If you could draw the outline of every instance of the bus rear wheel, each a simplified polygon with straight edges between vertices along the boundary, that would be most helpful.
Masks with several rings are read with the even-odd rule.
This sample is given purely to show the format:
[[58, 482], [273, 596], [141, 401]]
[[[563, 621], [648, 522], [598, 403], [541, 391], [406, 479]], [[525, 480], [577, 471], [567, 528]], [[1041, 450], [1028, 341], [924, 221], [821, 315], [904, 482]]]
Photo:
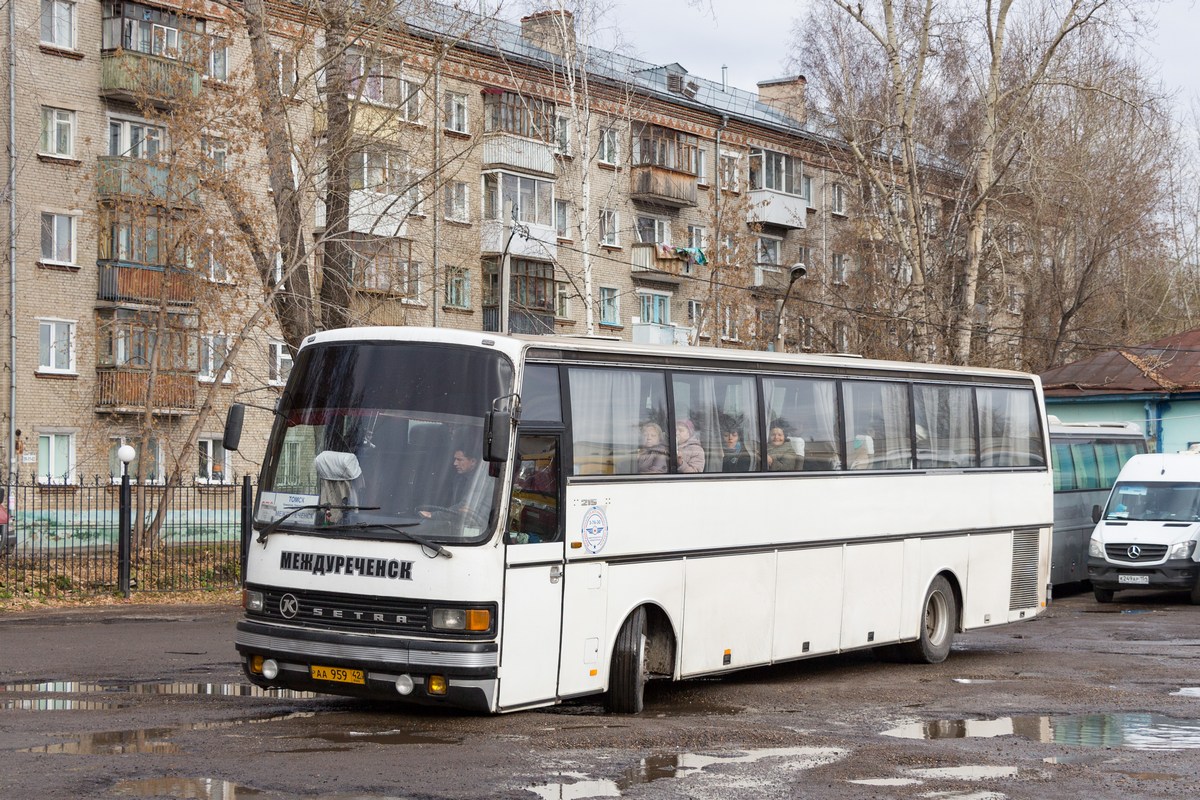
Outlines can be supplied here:
[[639, 607], [625, 620], [615, 642], [609, 679], [609, 690], [606, 697], [606, 707], [609, 712], [635, 714], [643, 711], [644, 689], [649, 673], [648, 662], [645, 608]]
[[924, 599], [919, 638], [915, 641], [897, 645], [898, 653], [907, 662], [933, 664], [943, 662], [949, 655], [958, 619], [958, 606], [957, 599], [947, 579], [940, 575], [932, 581]]

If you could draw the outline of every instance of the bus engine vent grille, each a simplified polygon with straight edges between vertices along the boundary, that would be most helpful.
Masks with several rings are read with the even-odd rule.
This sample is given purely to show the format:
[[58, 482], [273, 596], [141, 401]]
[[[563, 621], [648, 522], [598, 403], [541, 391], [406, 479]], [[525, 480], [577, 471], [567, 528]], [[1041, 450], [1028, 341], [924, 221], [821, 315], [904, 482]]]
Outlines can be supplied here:
[[1038, 588], [1038, 572], [1040, 553], [1040, 531], [1034, 530], [1013, 533], [1012, 580], [1010, 592], [1010, 610], [1028, 609], [1039, 605]]

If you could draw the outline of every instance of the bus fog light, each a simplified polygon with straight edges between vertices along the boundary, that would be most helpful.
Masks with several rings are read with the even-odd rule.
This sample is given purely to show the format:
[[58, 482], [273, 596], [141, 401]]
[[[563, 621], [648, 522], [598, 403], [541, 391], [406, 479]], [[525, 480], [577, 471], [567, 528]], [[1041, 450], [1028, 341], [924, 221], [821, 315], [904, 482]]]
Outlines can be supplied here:
[[273, 659], [267, 659], [262, 662], [261, 670], [262, 676], [268, 680], [274, 680], [279, 675], [279, 667], [277, 662]]
[[264, 607], [264, 598], [261, 592], [249, 590], [243, 590], [243, 608], [248, 611], [261, 612]]
[[444, 676], [438, 675], [429, 675], [426, 681], [426, 690], [431, 695], [445, 695], [448, 688], [448, 681]]
[[249, 665], [251, 673], [258, 675], [262, 675], [262, 670], [264, 659], [263, 655], [254, 655], [250, 657]]
[[400, 695], [407, 696], [414, 690], [414, 683], [410, 675], [400, 675], [395, 682], [395, 688]]

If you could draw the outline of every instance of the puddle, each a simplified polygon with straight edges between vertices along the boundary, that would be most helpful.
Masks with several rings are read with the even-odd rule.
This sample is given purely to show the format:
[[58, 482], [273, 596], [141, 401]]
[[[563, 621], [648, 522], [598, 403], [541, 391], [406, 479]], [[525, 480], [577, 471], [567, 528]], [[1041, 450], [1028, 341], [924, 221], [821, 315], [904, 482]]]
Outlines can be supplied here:
[[389, 745], [439, 744], [454, 745], [462, 744], [462, 737], [449, 737], [428, 733], [396, 730], [377, 732], [360, 732], [356, 731], [317, 733], [292, 738], [313, 740], [317, 739], [336, 744], [354, 744], [365, 743]]
[[1174, 696], [1195, 697], [1200, 698], [1200, 687], [1186, 687], [1174, 692], [1170, 693]]
[[992, 679], [981, 679], [959, 678], [953, 678], [953, 682], [961, 684], [991, 684], [996, 682]]
[[30, 699], [16, 698], [1, 698], [0, 703], [0, 710], [47, 711], [80, 711], [109, 710], [126, 708], [128, 704], [97, 701], [76, 700], [67, 698], [34, 698]]
[[316, 697], [316, 693], [283, 689], [265, 689], [251, 684], [231, 683], [173, 682], [106, 683], [62, 681], [37, 682], [0, 684], [0, 692], [69, 694], [124, 693], [135, 695], [185, 695], [241, 697], [266, 697], [278, 699], [307, 699]]
[[1102, 747], [1126, 747], [1139, 750], [1175, 750], [1200, 748], [1200, 719], [1183, 720], [1153, 713], [1119, 713], [1066, 716], [1041, 716], [1005, 717], [989, 720], [940, 720], [912, 723], [885, 731], [882, 735], [912, 739], [984, 738], [1011, 735], [1021, 736], [1037, 742]]
[[112, 788], [112, 792], [122, 797], [153, 797], [166, 796], [199, 800], [239, 800], [264, 795], [261, 791], [240, 786], [227, 781], [208, 778], [191, 778], [163, 777], [137, 780], [121, 781]]
[[913, 778], [879, 778], [875, 779], [859, 779], [849, 780], [848, 783], [860, 785], [886, 787], [893, 787], [919, 785], [922, 782]]
[[980, 780], [1017, 777], [1019, 771], [1017, 767], [980, 765], [971, 766], [928, 768], [906, 770], [908, 774], [927, 779]]
[[545, 800], [582, 800], [586, 798], [621, 797], [624, 792], [634, 787], [664, 779], [683, 779], [716, 765], [752, 764], [767, 758], [787, 759], [786, 767], [792, 770], [804, 770], [831, 763], [845, 757], [846, 751], [830, 748], [804, 748], [770, 748], [746, 751], [735, 755], [710, 755], [697, 753], [659, 754], [642, 759], [637, 766], [627, 770], [619, 780], [593, 780], [580, 773], [562, 773], [557, 777], [572, 778], [570, 782], [551, 783], [524, 787]]
[[117, 755], [131, 753], [176, 754], [183, 752], [178, 745], [166, 740], [179, 732], [227, 728], [316, 716], [311, 712], [298, 712], [289, 714], [252, 719], [212, 722], [201, 722], [174, 728], [153, 728], [122, 731], [112, 731], [83, 734], [73, 741], [23, 748], [19, 752], [58, 754], [97, 755]]

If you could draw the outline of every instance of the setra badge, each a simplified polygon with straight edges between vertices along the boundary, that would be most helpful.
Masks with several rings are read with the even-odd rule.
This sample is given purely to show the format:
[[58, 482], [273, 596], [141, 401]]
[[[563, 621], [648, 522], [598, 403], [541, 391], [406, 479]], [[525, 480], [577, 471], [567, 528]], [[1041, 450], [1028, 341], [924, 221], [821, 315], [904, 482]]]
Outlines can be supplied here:
[[608, 524], [604, 510], [599, 506], [593, 505], [584, 512], [581, 529], [582, 538], [585, 549], [590, 553], [595, 554], [600, 552], [606, 544], [608, 533]]

